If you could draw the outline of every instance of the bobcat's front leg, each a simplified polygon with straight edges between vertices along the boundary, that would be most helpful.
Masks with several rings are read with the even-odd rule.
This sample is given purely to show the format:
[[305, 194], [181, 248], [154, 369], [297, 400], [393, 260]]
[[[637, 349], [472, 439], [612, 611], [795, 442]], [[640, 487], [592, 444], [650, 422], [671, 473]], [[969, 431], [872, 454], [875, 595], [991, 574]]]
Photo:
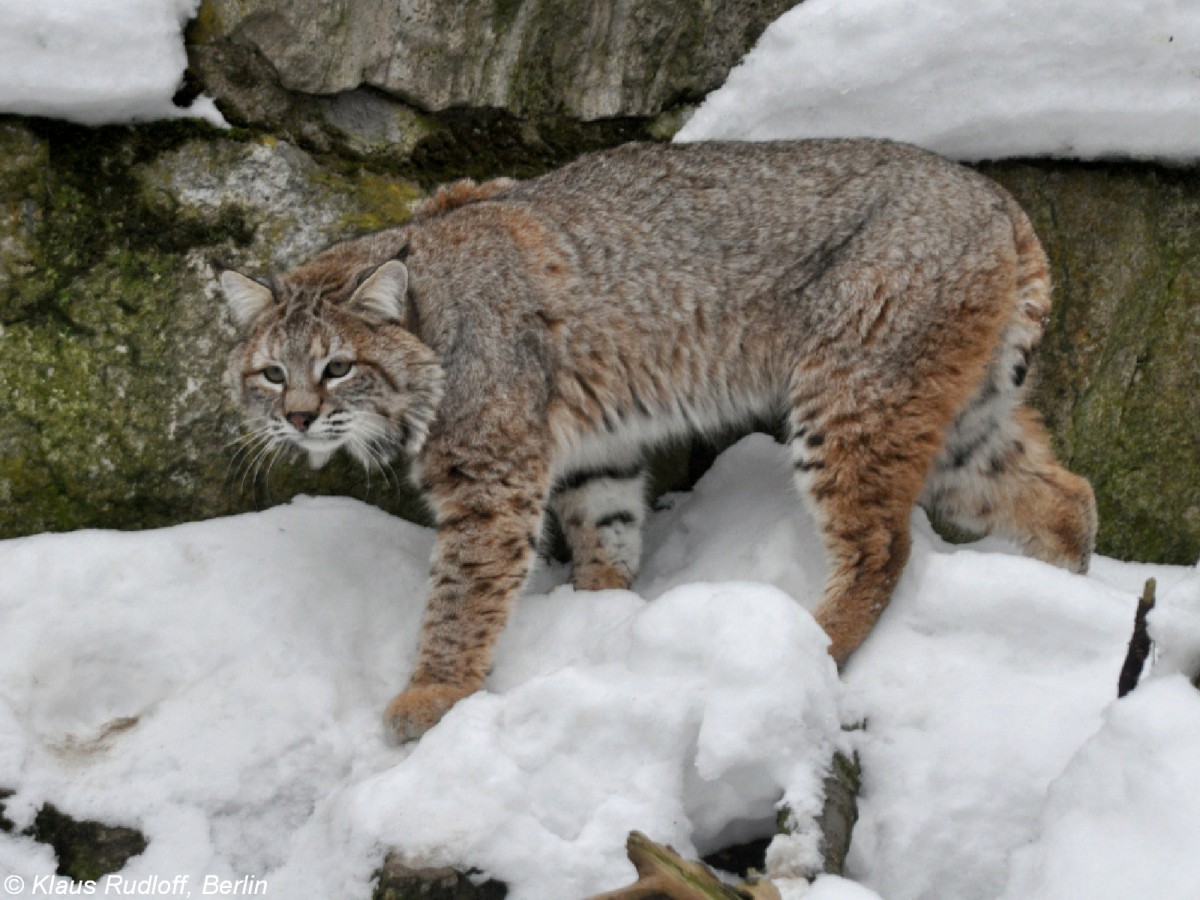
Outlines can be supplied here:
[[415, 740], [436, 724], [454, 703], [481, 688], [491, 665], [494, 645], [506, 623], [513, 600], [522, 588], [533, 559], [549, 485], [548, 468], [543, 460], [527, 457], [515, 461], [510, 457], [498, 462], [493, 458], [482, 464], [447, 460], [425, 466], [423, 477], [438, 515], [438, 529], [431, 569], [430, 589], [416, 663], [408, 687], [391, 701], [385, 712], [385, 727], [400, 742]]

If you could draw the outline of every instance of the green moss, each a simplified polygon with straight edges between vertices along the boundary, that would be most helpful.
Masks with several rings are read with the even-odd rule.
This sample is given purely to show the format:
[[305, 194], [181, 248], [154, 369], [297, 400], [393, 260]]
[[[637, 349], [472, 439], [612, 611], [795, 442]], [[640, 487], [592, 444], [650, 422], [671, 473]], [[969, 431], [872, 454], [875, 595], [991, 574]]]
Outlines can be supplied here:
[[201, 44], [209, 44], [225, 35], [226, 27], [220, 16], [217, 3], [212, 0], [202, 0], [193, 19], [188, 24], [185, 34], [186, 43], [190, 45]]
[[[345, 461], [317, 474], [284, 461], [242, 490], [229, 445], [240, 430], [239, 414], [226, 406], [220, 381], [225, 352], [219, 303], [202, 292], [210, 277], [201, 260], [216, 249], [243, 247], [256, 233], [242, 210], [190, 211], [144, 193], [136, 171], [205, 133], [192, 126], [91, 130], [39, 122], [18, 126], [44, 153], [33, 153], [37, 177], [24, 178], [22, 167], [4, 169], [19, 204], [34, 204], [36, 223], [28, 242], [33, 265], [0, 300], [0, 396], [6, 397], [6, 422], [0, 440], [0, 537], [90, 526], [137, 528], [258, 508], [302, 492], [346, 494], [366, 499], [397, 513], [420, 518], [420, 504], [400, 473], [390, 483]], [[328, 189], [359, 198], [363, 228], [406, 218], [415, 190], [368, 173], [352, 183], [334, 178]]]
[[26, 320], [55, 320], [68, 326], [78, 326], [67, 310], [74, 280], [91, 276], [116, 251], [138, 255], [125, 263], [123, 275], [140, 278], [137, 268], [161, 252], [178, 252], [210, 239], [238, 239], [246, 237], [235, 216], [204, 224], [131, 201], [137, 195], [130, 170], [140, 162], [192, 138], [213, 133], [208, 126], [191, 123], [175, 123], [131, 129], [114, 127], [91, 129], [43, 120], [28, 122], [28, 130], [47, 147], [45, 164], [37, 170], [35, 181], [19, 186], [22, 201], [35, 211], [37, 222], [32, 246], [32, 269], [0, 303], [0, 324], [7, 325]]
[[540, 175], [585, 153], [636, 140], [653, 140], [652, 121], [643, 119], [610, 119], [586, 122], [560, 117], [525, 119], [499, 109], [451, 109], [430, 115], [439, 128], [417, 143], [408, 160], [394, 171], [428, 188], [461, 177], [485, 179], [501, 175], [524, 178]]
[[97, 881], [106, 875], [121, 870], [130, 858], [145, 851], [149, 843], [137, 829], [76, 820], [64, 814], [50, 804], [46, 804], [37, 814], [32, 831], [35, 840], [52, 845], [58, 859], [57, 874], [68, 877], [77, 882]]
[[519, 14], [526, 0], [494, 0], [493, 13], [493, 24], [496, 32], [508, 32], [516, 22]]
[[1096, 490], [1100, 517], [1099, 551], [1114, 557], [1191, 564], [1200, 556], [1200, 429], [1200, 399], [1194, 367], [1200, 349], [1200, 172], [1128, 165], [1060, 165], [1011, 163], [986, 167], [986, 172], [1010, 188], [1029, 212], [1050, 256], [1056, 288], [1055, 310], [1040, 356], [1041, 375], [1032, 395], [1054, 433], [1056, 446], [1068, 466], [1089, 478]]
[[354, 211], [343, 218], [343, 231], [364, 233], [374, 231], [404, 223], [410, 218], [415, 205], [425, 195], [413, 183], [403, 182], [369, 171], [362, 171], [350, 181], [354, 200]]
[[[137, 437], [162, 430], [161, 399], [147, 394], [145, 385], [172, 379], [155, 352], [171, 332], [171, 308], [160, 299], [177, 292], [180, 273], [176, 254], [211, 235], [190, 222], [166, 218], [133, 202], [129, 168], [139, 160], [196, 135], [195, 126], [137, 129], [86, 129], [38, 121], [29, 128], [47, 147], [46, 163], [36, 185], [26, 185], [24, 200], [39, 210], [32, 245], [33, 268], [4, 299], [0, 311], [0, 392], [11, 400], [14, 425], [0, 440], [0, 492], [9, 499], [14, 516], [0, 520], [0, 535], [76, 527], [99, 522], [125, 524], [144, 518], [144, 507], [161, 506], [157, 480], [140, 477], [154, 467]], [[221, 221], [223, 234], [236, 233], [236, 222]], [[118, 507], [138, 514], [113, 514]]]

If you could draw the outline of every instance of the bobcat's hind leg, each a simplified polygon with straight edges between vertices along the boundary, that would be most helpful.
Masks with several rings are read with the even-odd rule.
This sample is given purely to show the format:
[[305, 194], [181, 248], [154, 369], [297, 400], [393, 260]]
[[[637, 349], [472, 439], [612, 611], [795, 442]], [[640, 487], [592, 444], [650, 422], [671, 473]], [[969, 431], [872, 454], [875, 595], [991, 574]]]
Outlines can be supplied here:
[[922, 499], [952, 521], [972, 531], [996, 533], [1017, 543], [1030, 556], [1081, 573], [1087, 571], [1096, 536], [1097, 518], [1093, 492], [1088, 481], [1066, 470], [1054, 459], [1044, 427], [1035, 411], [1018, 404], [1007, 419], [996, 422], [988, 432], [972, 436], [952, 431], [945, 451], [932, 471]]
[[909, 519], [927, 469], [937, 450], [938, 435], [929, 429], [911, 424], [921, 420], [870, 413], [834, 415], [823, 421], [798, 407], [792, 415], [790, 444], [797, 482], [822, 530], [830, 572], [815, 617], [831, 640], [829, 651], [840, 667], [864, 639], [884, 610], [907, 561], [911, 545]]
[[550, 505], [561, 526], [572, 556], [572, 583], [577, 589], [594, 590], [629, 587], [639, 568], [642, 548], [641, 528], [645, 517], [645, 473], [640, 461], [627, 464], [574, 470], [558, 479], [551, 497]]
[[1017, 303], [979, 388], [948, 429], [944, 449], [930, 472], [921, 501], [969, 530], [995, 533], [1015, 541], [1031, 556], [1079, 572], [1087, 571], [1098, 525], [1094, 497], [1090, 483], [1064, 469], [1056, 460], [1038, 415], [1024, 404], [1035, 350], [1040, 342], [1050, 309], [1049, 269], [1046, 258], [1025, 214], [1010, 200], [1018, 251]]

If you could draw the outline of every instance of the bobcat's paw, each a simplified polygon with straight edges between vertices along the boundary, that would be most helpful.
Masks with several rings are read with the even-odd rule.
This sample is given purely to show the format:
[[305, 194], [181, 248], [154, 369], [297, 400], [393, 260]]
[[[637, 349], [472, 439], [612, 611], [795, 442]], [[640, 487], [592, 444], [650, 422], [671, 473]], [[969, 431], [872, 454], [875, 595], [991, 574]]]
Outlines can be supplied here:
[[390, 701], [384, 713], [384, 724], [386, 732], [396, 743], [403, 743], [417, 739], [436, 724], [457, 701], [470, 694], [471, 690], [457, 686], [444, 684], [427, 684], [408, 688]]

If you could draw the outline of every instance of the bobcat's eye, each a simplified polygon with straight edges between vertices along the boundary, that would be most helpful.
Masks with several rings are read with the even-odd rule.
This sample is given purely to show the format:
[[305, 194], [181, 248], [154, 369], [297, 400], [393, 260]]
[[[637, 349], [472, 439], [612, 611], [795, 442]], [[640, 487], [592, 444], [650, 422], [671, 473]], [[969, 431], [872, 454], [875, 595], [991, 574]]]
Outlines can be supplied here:
[[323, 378], [328, 379], [334, 379], [341, 378], [347, 375], [353, 367], [352, 361], [341, 359], [336, 359], [330, 361], [326, 366], [323, 374]]
[[286, 372], [281, 366], [275, 365], [271, 365], [262, 370], [261, 375], [269, 382], [275, 384], [283, 384], [286, 380]]

